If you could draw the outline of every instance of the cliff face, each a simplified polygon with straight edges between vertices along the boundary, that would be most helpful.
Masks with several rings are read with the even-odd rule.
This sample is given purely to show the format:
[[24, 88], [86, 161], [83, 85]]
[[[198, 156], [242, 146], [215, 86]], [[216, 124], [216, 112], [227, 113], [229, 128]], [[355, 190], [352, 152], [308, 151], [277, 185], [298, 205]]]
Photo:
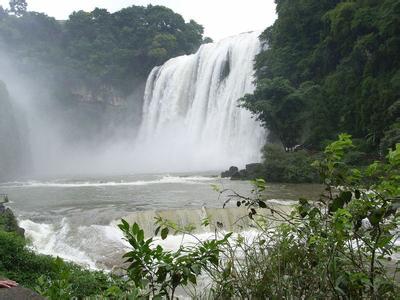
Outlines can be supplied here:
[[36, 293], [31, 290], [18, 286], [13, 288], [7, 289], [0, 289], [0, 299], [5, 300], [44, 300], [46, 299], [42, 297]]
[[143, 98], [146, 81], [144, 79], [132, 83], [132, 92], [128, 95], [110, 84], [102, 84], [98, 86], [92, 86], [83, 84], [74, 86], [70, 88], [70, 95], [66, 101], [71, 103], [63, 113], [70, 129], [68, 131], [71, 135], [72, 140], [89, 141], [100, 137], [103, 141], [113, 136], [122, 134], [131, 137], [141, 122], [143, 103]]
[[113, 87], [108, 85], [102, 85], [96, 88], [90, 88], [84, 85], [82, 85], [73, 89], [72, 94], [75, 99], [80, 102], [91, 103], [101, 103], [108, 104], [114, 106], [120, 106], [126, 103], [127, 98], [125, 97]]
[[19, 130], [11, 100], [6, 87], [4, 83], [0, 80], [0, 146], [0, 180], [10, 179], [15, 177], [24, 168], [23, 141]]
[[141, 122], [142, 106], [145, 81], [132, 82], [132, 91], [128, 96], [115, 87], [109, 84], [95, 86], [83, 83], [72, 86], [68, 84], [63, 86], [50, 83], [45, 85], [43, 81], [37, 78], [25, 78], [19, 74], [9, 78], [3, 77], [7, 85], [0, 81], [0, 182], [14, 180], [18, 178], [51, 172], [56, 172], [53, 167], [55, 161], [60, 161], [60, 168], [57, 172], [63, 172], [63, 159], [69, 155], [80, 158], [91, 152], [95, 153], [100, 149], [104, 149], [111, 144], [130, 139], [135, 136], [136, 131]]

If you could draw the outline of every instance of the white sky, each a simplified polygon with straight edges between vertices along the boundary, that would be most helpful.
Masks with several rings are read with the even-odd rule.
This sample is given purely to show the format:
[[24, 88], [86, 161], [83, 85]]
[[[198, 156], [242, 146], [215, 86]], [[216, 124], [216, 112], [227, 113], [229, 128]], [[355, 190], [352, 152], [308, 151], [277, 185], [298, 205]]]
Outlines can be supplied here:
[[[60, 20], [67, 19], [69, 14], [75, 10], [80, 10], [91, 11], [96, 7], [105, 8], [113, 12], [132, 5], [145, 5], [150, 4], [167, 6], [183, 16], [187, 21], [193, 19], [205, 27], [205, 35], [211, 37], [216, 40], [243, 32], [255, 30], [263, 30], [274, 22], [276, 17], [274, 0], [27, 0], [28, 6], [28, 10], [34, 11], [43, 12]], [[7, 8], [9, 0], [0, 0], [0, 4]]]

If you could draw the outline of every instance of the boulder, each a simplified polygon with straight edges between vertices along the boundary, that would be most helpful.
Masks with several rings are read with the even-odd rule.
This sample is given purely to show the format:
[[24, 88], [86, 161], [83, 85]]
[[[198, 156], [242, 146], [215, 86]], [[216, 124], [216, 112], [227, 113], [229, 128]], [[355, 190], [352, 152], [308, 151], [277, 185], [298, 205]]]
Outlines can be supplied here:
[[245, 170], [241, 170], [235, 173], [231, 176], [231, 180], [243, 180], [247, 179], [247, 171]]
[[46, 299], [31, 290], [18, 286], [19, 287], [7, 288], [0, 288], [0, 299], [3, 300], [44, 300]]
[[242, 179], [239, 171], [235, 173], [231, 176], [231, 180], [241, 180]]
[[226, 171], [221, 173], [221, 177], [223, 178], [227, 178], [231, 177], [238, 172], [239, 172], [239, 170], [236, 166], [232, 166]]

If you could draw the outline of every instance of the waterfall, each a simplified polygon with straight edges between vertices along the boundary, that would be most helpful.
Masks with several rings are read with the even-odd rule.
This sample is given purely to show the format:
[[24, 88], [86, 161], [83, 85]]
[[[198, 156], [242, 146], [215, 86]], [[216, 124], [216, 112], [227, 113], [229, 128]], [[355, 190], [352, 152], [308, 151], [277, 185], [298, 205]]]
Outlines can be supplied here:
[[147, 157], [151, 157], [150, 161], [146, 162], [148, 167], [152, 169], [151, 165], [169, 171], [210, 170], [223, 169], [231, 165], [242, 166], [247, 163], [260, 161], [260, 150], [264, 141], [265, 132], [247, 110], [238, 107], [238, 99], [246, 94], [254, 91], [253, 65], [255, 56], [260, 50], [259, 33], [253, 32], [227, 38], [217, 43], [203, 45], [196, 54], [179, 57], [169, 60], [162, 66], [154, 68], [148, 78], [144, 97], [143, 118], [138, 139], [138, 151], [144, 151]]

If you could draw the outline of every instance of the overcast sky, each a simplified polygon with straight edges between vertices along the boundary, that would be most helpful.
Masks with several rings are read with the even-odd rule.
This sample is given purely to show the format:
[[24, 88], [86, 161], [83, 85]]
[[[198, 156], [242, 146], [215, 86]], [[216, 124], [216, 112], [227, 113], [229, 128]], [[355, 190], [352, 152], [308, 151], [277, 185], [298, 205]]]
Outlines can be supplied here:
[[[69, 14], [75, 10], [80, 10], [91, 11], [96, 7], [105, 8], [112, 12], [131, 5], [145, 5], [150, 4], [167, 6], [183, 16], [187, 21], [193, 19], [205, 27], [205, 35], [209, 36], [216, 40], [243, 32], [254, 30], [262, 30], [273, 23], [275, 19], [275, 7], [274, 0], [152, 0], [47, 0], [27, 0], [29, 10], [43, 12], [60, 20], [67, 19]], [[9, 0], [0, 0], [0, 4], [7, 8]]]

